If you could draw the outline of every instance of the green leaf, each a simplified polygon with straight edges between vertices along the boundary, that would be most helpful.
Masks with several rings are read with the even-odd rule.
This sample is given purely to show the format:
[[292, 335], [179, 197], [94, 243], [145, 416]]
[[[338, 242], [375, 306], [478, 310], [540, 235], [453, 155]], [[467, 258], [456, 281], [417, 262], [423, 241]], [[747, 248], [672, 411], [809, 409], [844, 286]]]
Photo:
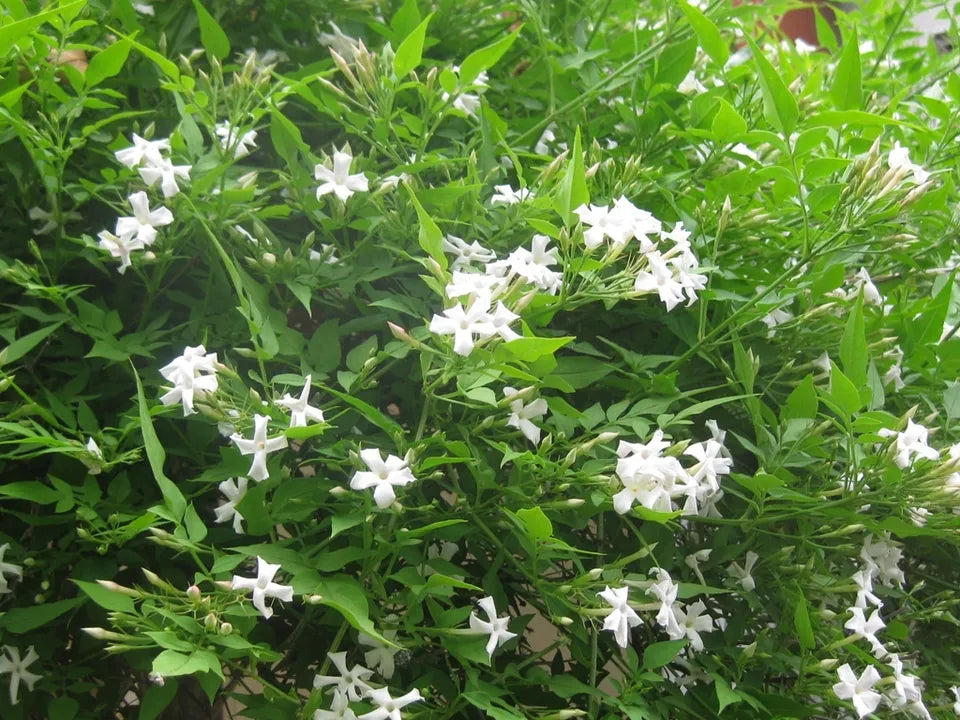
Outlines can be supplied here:
[[712, 20], [705, 15], [697, 8], [682, 1], [678, 3], [681, 10], [694, 30], [704, 51], [716, 62], [721, 66], [725, 65], [729, 57], [729, 50], [728, 43], [724, 41], [717, 27]]
[[49, 21], [58, 16], [82, 9], [86, 4], [86, 0], [76, 0], [76, 2], [68, 3], [54, 9], [38, 13], [32, 16], [0, 26], [0, 57], [4, 57], [8, 54], [14, 43], [44, 23]]
[[178, 81], [180, 77], [179, 70], [176, 65], [162, 54], [136, 41], [131, 36], [120, 36], [130, 41], [133, 48], [142, 54], [150, 60], [166, 75], [174, 81]]
[[184, 516], [184, 524], [187, 531], [188, 538], [193, 542], [200, 542], [206, 537], [208, 530], [206, 526], [198, 514], [192, 502], [187, 507]]
[[177, 486], [164, 473], [165, 451], [156, 434], [147, 404], [142, 384], [135, 368], [133, 368], [137, 391], [140, 424], [148, 460], [155, 479], [161, 491], [165, 504], [177, 521], [182, 518], [186, 509], [186, 500]]
[[731, 142], [735, 138], [743, 133], [747, 131], [747, 125], [745, 121], [731, 104], [722, 98], [718, 98], [718, 110], [714, 117], [711, 127], [712, 132], [720, 142], [725, 143]]
[[309, 152], [309, 148], [303, 140], [299, 128], [287, 118], [277, 108], [271, 108], [270, 136], [275, 148], [280, 155], [287, 161], [288, 165], [295, 165], [298, 151], [305, 154]]
[[907, 126], [908, 124], [892, 118], [858, 110], [846, 110], [844, 111], [824, 111], [808, 117], [805, 122], [808, 126], [813, 127], [819, 126], [838, 127], [845, 125], [852, 125], [874, 127], [881, 127], [887, 125]]
[[800, 418], [816, 419], [819, 406], [812, 374], [808, 374], [792, 392], [788, 395], [783, 413], [784, 417], [793, 419]]
[[28, 353], [63, 324], [63, 321], [43, 327], [11, 342], [4, 350], [0, 351], [0, 366], [17, 361]]
[[189, 675], [202, 672], [214, 672], [222, 677], [222, 669], [219, 660], [215, 654], [208, 650], [195, 650], [189, 655], [172, 650], [164, 650], [153, 660], [152, 671], [167, 677]]
[[432, 12], [402, 41], [396, 51], [394, 59], [394, 74], [399, 81], [420, 64], [428, 25], [433, 16]]
[[123, 67], [129, 55], [131, 48], [131, 42], [125, 39], [120, 39], [98, 52], [90, 61], [84, 77], [87, 88], [94, 87], [104, 80], [117, 75]]
[[832, 368], [830, 382], [829, 399], [849, 418], [861, 408], [861, 401], [858, 389], [847, 377], [834, 362], [831, 362]]
[[863, 295], [860, 293], [847, 321], [841, 341], [840, 352], [840, 357], [845, 374], [858, 389], [866, 384], [868, 358], [863, 313]]
[[18, 634], [28, 632], [47, 624], [56, 618], [84, 602], [79, 597], [70, 599], [24, 607], [14, 607], [5, 612], [0, 618], [0, 626], [10, 633]]
[[830, 95], [836, 108], [842, 111], [859, 109], [862, 104], [862, 73], [858, 39], [856, 29], [854, 27], [845, 39], [842, 53], [837, 65], [834, 75], [834, 81], [830, 91]]
[[809, 650], [815, 648], [815, 639], [810, 619], [806, 600], [801, 591], [795, 604], [794, 613], [794, 625], [797, 633], [797, 637], [801, 648]]
[[76, 580], [72, 580], [86, 595], [98, 605], [108, 610], [129, 613], [135, 613], [135, 608], [133, 600], [130, 596], [108, 590], [97, 583]]
[[20, 500], [25, 500], [39, 504], [44, 505], [52, 504], [58, 502], [61, 498], [61, 493], [37, 481], [20, 481], [1, 485], [0, 486], [0, 496], [4, 496]]
[[294, 576], [293, 583], [298, 592], [308, 592], [321, 596], [320, 603], [336, 610], [356, 629], [391, 647], [400, 647], [394, 642], [389, 640], [380, 634], [369, 618], [369, 613], [366, 595], [362, 585], [354, 578], [343, 575], [328, 578], [322, 578], [320, 582], [298, 587], [297, 576]]
[[647, 670], [655, 670], [670, 663], [687, 644], [687, 640], [670, 640], [653, 643], [644, 649], [642, 664], [643, 668]]
[[430, 215], [426, 212], [409, 184], [403, 183], [404, 187], [408, 193], [415, 207], [419, 222], [418, 241], [422, 249], [445, 270], [448, 263], [442, 247], [443, 234]]
[[757, 71], [764, 103], [764, 114], [770, 124], [785, 136], [791, 135], [796, 126], [799, 114], [797, 102], [780, 76], [747, 32], [745, 36], [751, 48], [753, 58]]
[[165, 681], [163, 685], [150, 685], [140, 702], [140, 712], [137, 720], [156, 720], [169, 705], [177, 694], [179, 681], [174, 677]]
[[948, 419], [952, 420], [960, 418], [960, 381], [951, 381], [946, 383], [947, 387], [944, 393], [943, 398], [944, 408], [947, 415]]
[[522, 25], [508, 35], [489, 45], [479, 49], [467, 56], [461, 65], [459, 74], [461, 86], [466, 86], [473, 82], [481, 73], [496, 64], [505, 53], [513, 44], [522, 28]]
[[553, 198], [553, 206], [567, 225], [573, 225], [574, 218], [573, 210], [582, 205], [588, 203], [590, 198], [586, 183], [585, 172], [581, 142], [580, 129], [577, 127], [573, 144], [565, 173]]
[[192, 0], [198, 17], [202, 45], [212, 55], [221, 60], [227, 57], [230, 53], [230, 43], [225, 33], [215, 19], [204, 7], [200, 0]]
[[553, 524], [540, 507], [517, 509], [516, 516], [522, 522], [527, 533], [534, 541], [549, 539], [553, 534]]
[[743, 698], [735, 691], [725, 679], [713, 673], [716, 694], [719, 707], [718, 712], [721, 713], [729, 705], [741, 702]]
[[542, 357], [551, 355], [558, 349], [576, 339], [572, 336], [554, 338], [522, 337], [498, 346], [495, 352], [495, 357], [507, 359], [516, 359], [526, 362], [533, 362]]

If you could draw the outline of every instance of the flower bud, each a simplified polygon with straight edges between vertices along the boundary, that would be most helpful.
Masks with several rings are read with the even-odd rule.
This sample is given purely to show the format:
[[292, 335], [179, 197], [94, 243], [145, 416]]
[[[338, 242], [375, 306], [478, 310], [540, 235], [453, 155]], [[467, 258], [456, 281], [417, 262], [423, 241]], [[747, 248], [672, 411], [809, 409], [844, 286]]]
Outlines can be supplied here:
[[258, 178], [258, 171], [252, 171], [240, 176], [237, 180], [238, 184], [241, 189], [247, 189], [255, 185]]
[[566, 505], [569, 507], [574, 508], [583, 506], [585, 504], [585, 500], [581, 498], [571, 498], [566, 501]]
[[567, 616], [561, 616], [555, 619], [561, 625], [567, 627], [571, 626], [574, 622], [574, 620]]
[[826, 658], [818, 662], [818, 667], [825, 670], [830, 670], [834, 668], [838, 662], [837, 658]]
[[589, 179], [593, 177], [596, 173], [600, 167], [600, 163], [598, 162], [586, 169], [585, 174], [585, 178]]
[[267, 267], [272, 267], [276, 265], [277, 259], [274, 253], [266, 252], [262, 254], [261, 259], [262, 264]]
[[232, 581], [222, 580], [216, 581], [213, 584], [223, 590], [229, 591], [233, 591], [233, 585]]
[[233, 627], [230, 622], [223, 622], [220, 626], [219, 631], [221, 635], [229, 635], [232, 633]]
[[141, 593], [131, 588], [126, 587], [109, 580], [97, 580], [96, 582], [106, 589], [117, 593], [127, 595], [131, 597], [140, 597]]
[[207, 614], [204, 618], [204, 624], [205, 628], [209, 630], [213, 630], [217, 628], [218, 620], [215, 614], [211, 612]]
[[329, 490], [330, 494], [336, 497], [343, 497], [349, 495], [350, 491], [342, 486], [336, 486]]
[[322, 595], [313, 594], [309, 595], [304, 595], [304, 601], [308, 604], [315, 605], [321, 603], [324, 599]]
[[742, 647], [743, 655], [747, 658], [752, 658], [756, 651], [757, 647], [757, 643], [755, 641], [747, 645]]
[[603, 568], [596, 567], [590, 570], [586, 575], [592, 580], [596, 580], [601, 576], [603, 572]]
[[361, 88], [360, 84], [357, 80], [346, 61], [343, 57], [339, 55], [336, 51], [331, 48], [329, 51], [334, 63], [341, 72], [356, 89], [360, 90]]
[[186, 596], [193, 602], [199, 602], [202, 596], [200, 589], [197, 585], [193, 584], [187, 588], [186, 592]]
[[399, 326], [389, 321], [387, 323], [390, 330], [395, 339], [399, 340], [408, 344], [412, 347], [417, 348], [421, 347], [421, 343], [408, 334], [406, 330]]

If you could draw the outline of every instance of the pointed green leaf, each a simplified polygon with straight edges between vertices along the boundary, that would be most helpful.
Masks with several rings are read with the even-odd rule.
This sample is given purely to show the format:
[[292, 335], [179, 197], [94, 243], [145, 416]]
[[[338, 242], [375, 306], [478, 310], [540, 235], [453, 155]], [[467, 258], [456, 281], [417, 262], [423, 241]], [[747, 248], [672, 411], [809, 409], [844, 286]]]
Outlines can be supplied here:
[[131, 49], [131, 41], [120, 39], [98, 52], [90, 61], [84, 77], [87, 88], [94, 87], [104, 80], [117, 75], [122, 69]]
[[799, 110], [796, 100], [776, 70], [747, 32], [745, 36], [751, 48], [754, 62], [757, 72], [764, 103], [764, 114], [770, 124], [785, 136], [790, 135], [797, 125]]
[[192, 0], [198, 17], [201, 36], [201, 41], [205, 49], [212, 55], [222, 60], [230, 54], [230, 43], [225, 33], [215, 19], [204, 7], [200, 0]]
[[401, 43], [396, 51], [394, 59], [394, 72], [398, 80], [403, 78], [421, 63], [423, 47], [425, 40], [427, 27], [433, 14], [426, 17]]
[[186, 500], [177, 486], [164, 473], [165, 451], [156, 434], [147, 404], [141, 380], [134, 367], [134, 375], [136, 383], [141, 429], [148, 461], [154, 476], [163, 496], [165, 504], [175, 518], [179, 521], [183, 516], [186, 509]]
[[845, 40], [842, 54], [836, 68], [830, 94], [835, 106], [841, 111], [850, 110], [858, 110], [862, 104], [862, 73], [858, 39], [855, 27]]
[[578, 126], [565, 173], [553, 198], [554, 207], [568, 225], [574, 222], [573, 210], [583, 204], [588, 203], [590, 198], [586, 183], [580, 132]]
[[863, 297], [861, 292], [849, 316], [841, 341], [840, 357], [844, 373], [858, 389], [866, 384], [868, 355], [867, 351], [865, 333], [863, 313]]
[[731, 142], [734, 138], [747, 131], [747, 125], [745, 121], [732, 105], [722, 98], [718, 98], [718, 110], [714, 117], [711, 128], [712, 132], [720, 142], [724, 143]]
[[694, 30], [704, 51], [715, 61], [723, 67], [729, 58], [729, 46], [723, 39], [717, 27], [712, 20], [697, 8], [681, 0], [679, 4], [681, 10]]
[[515, 29], [512, 33], [485, 47], [479, 49], [468, 55], [461, 65], [459, 75], [461, 85], [466, 86], [473, 82], [481, 73], [496, 64], [500, 59], [513, 44], [522, 28], [522, 26]]
[[447, 269], [447, 260], [442, 248], [443, 234], [430, 215], [425, 210], [409, 185], [403, 184], [414, 205], [420, 223], [418, 241], [422, 249], [431, 257], [439, 263], [442, 268]]
[[808, 374], [795, 389], [791, 392], [787, 398], [783, 414], [785, 419], [807, 418], [816, 419], [819, 405], [817, 397], [812, 374]]
[[687, 644], [687, 640], [668, 640], [654, 643], [647, 646], [644, 650], [642, 663], [644, 670], [655, 670], [671, 662], [677, 655]]

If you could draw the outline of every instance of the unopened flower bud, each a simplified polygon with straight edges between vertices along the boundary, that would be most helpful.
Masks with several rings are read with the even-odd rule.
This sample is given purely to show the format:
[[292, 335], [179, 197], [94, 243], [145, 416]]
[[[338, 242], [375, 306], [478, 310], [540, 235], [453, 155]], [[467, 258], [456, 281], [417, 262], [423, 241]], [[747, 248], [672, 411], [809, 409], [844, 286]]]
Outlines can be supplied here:
[[215, 581], [214, 585], [223, 590], [229, 591], [233, 591], [233, 585], [232, 581], [228, 580], [221, 580], [219, 581]]
[[187, 597], [193, 602], [197, 602], [201, 599], [202, 595], [200, 589], [197, 585], [193, 584], [187, 588], [186, 593]]
[[44, 579], [41, 583], [41, 590], [45, 592], [49, 590], [51, 585], [49, 581]]
[[258, 171], [251, 171], [239, 177], [237, 180], [239, 187], [243, 189], [247, 189], [255, 185], [258, 178]]
[[601, 164], [598, 162], [586, 169], [585, 174], [585, 178], [589, 179], [593, 177], [599, 169]]
[[225, 622], [220, 625], [219, 631], [221, 635], [231, 635], [233, 628], [232, 624], [228, 622]]
[[330, 494], [336, 497], [344, 497], [350, 494], [350, 491], [342, 486], [335, 486], [329, 490]]
[[334, 50], [331, 48], [329, 51], [334, 63], [341, 72], [356, 89], [361, 89], [360, 83], [357, 80], [345, 59]]
[[585, 500], [581, 498], [571, 498], [566, 501], [566, 505], [569, 507], [574, 508], [583, 506], [585, 504]]
[[215, 614], [211, 612], [207, 614], [204, 618], [204, 624], [205, 628], [209, 630], [213, 630], [217, 628], [218, 620]]
[[559, 624], [566, 627], [570, 626], [574, 623], [573, 619], [567, 616], [561, 616], [556, 619]]
[[143, 261], [148, 262], [152, 262], [156, 261], [156, 254], [152, 251], [148, 250], [143, 253], [142, 257]]
[[[97, 580], [96, 582], [109, 591], [130, 596], [131, 597], [140, 597], [140, 593], [133, 589], [120, 585], [115, 582], [107, 580]], [[42, 588], [45, 590], [48, 588]]]
[[826, 658], [818, 662], [818, 666], [822, 669], [826, 670], [830, 670], [834, 668], [838, 662], [837, 658]]
[[321, 603], [324, 599], [322, 595], [314, 594], [304, 596], [304, 601], [308, 604], [315, 605]]
[[757, 647], [757, 643], [755, 641], [747, 645], [742, 648], [743, 654], [746, 658], [752, 658], [756, 651]]
[[85, 528], [79, 527], [81, 528], [77, 528], [76, 533], [78, 537], [84, 540], [88, 540], [92, 538], [90, 534]]
[[268, 267], [272, 267], [276, 265], [277, 259], [274, 253], [266, 252], [262, 254], [261, 259], [262, 264]]
[[603, 572], [603, 568], [596, 567], [590, 570], [586, 575], [592, 580], [596, 580], [601, 576]]
[[728, 225], [732, 209], [731, 201], [729, 195], [727, 195], [722, 205], [720, 215], [718, 221], [718, 229], [717, 234], [719, 235], [723, 233]]
[[405, 329], [393, 323], [388, 321], [388, 326], [394, 338], [408, 344], [412, 347], [417, 348], [421, 346], [421, 343], [413, 338]]

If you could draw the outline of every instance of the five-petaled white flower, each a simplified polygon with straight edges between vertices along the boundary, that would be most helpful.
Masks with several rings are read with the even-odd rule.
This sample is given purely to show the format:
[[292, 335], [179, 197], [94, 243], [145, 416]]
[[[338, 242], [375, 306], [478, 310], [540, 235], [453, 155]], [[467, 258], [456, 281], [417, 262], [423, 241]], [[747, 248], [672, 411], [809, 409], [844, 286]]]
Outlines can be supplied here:
[[115, 234], [120, 237], [135, 237], [145, 246], [151, 245], [156, 239], [157, 232], [156, 227], [172, 223], [174, 218], [170, 210], [162, 206], [154, 210], [149, 208], [149, 200], [145, 192], [139, 191], [129, 196], [128, 201], [135, 215], [121, 217], [117, 219]]
[[160, 374], [174, 386], [159, 398], [164, 406], [182, 402], [184, 416], [195, 413], [194, 400], [214, 392], [219, 388], [216, 376], [217, 364], [217, 353], [206, 353], [204, 345], [185, 347], [183, 354], [159, 370]]
[[316, 690], [331, 685], [336, 685], [335, 692], [342, 694], [352, 701], [358, 701], [372, 689], [365, 681], [373, 674], [372, 670], [356, 664], [352, 668], [348, 668], [346, 662], [346, 652], [328, 652], [328, 656], [338, 670], [340, 674], [336, 676], [315, 676], [313, 686]]
[[353, 158], [345, 146], [343, 150], [335, 150], [333, 156], [333, 171], [320, 163], [315, 166], [315, 178], [323, 182], [317, 188], [316, 193], [318, 201], [323, 195], [334, 193], [340, 200], [344, 202], [355, 193], [368, 191], [368, 181], [363, 173], [350, 175], [350, 168]]
[[240, 477], [235, 480], [230, 478], [223, 481], [217, 486], [221, 493], [227, 498], [227, 502], [215, 508], [216, 523], [223, 523], [232, 519], [235, 532], [239, 534], [243, 534], [242, 522], [244, 518], [236, 509], [236, 505], [244, 498], [248, 487], [248, 478]]
[[257, 413], [254, 418], [255, 428], [252, 439], [246, 439], [236, 433], [231, 436], [231, 440], [236, 444], [242, 455], [255, 455], [248, 476], [259, 483], [269, 477], [267, 466], [267, 454], [288, 447], [287, 438], [283, 435], [271, 438], [267, 438], [268, 417]]
[[252, 591], [254, 606], [260, 611], [264, 618], [269, 619], [273, 614], [273, 608], [265, 604], [266, 598], [276, 598], [284, 602], [292, 602], [294, 591], [292, 586], [286, 586], [273, 582], [273, 578], [281, 568], [280, 564], [272, 564], [268, 563], [258, 556], [257, 578], [245, 578], [234, 575], [232, 581], [232, 586], [234, 590]]
[[907, 427], [901, 432], [883, 428], [877, 432], [882, 437], [895, 437], [896, 452], [894, 460], [898, 467], [903, 468], [909, 467], [917, 457], [935, 460], [939, 457], [939, 452], [927, 445], [928, 431], [926, 427], [908, 420]]
[[733, 562], [728, 566], [727, 571], [729, 575], [738, 580], [742, 588], [746, 591], [751, 591], [755, 589], [755, 581], [752, 575], [752, 570], [754, 566], [759, 558], [758, 554], [752, 551], [747, 551], [745, 558], [744, 566], [742, 568], [738, 563]]
[[100, 248], [109, 252], [111, 256], [119, 258], [121, 263], [118, 269], [119, 274], [124, 274], [126, 269], [131, 266], [131, 251], [144, 249], [144, 244], [134, 235], [118, 236], [105, 229], [98, 233], [99, 242], [98, 244]]
[[507, 629], [510, 617], [498, 618], [494, 600], [490, 595], [479, 600], [477, 604], [487, 615], [488, 621], [482, 620], [472, 611], [468, 622], [471, 630], [476, 633], [489, 634], [489, 638], [486, 645], [486, 650], [491, 659], [494, 651], [497, 647], [518, 636]]
[[851, 700], [860, 718], [866, 716], [877, 708], [882, 698], [881, 694], [873, 690], [873, 686], [880, 680], [880, 675], [873, 666], [868, 666], [858, 679], [849, 664], [844, 663], [837, 671], [840, 681], [833, 685], [833, 690], [839, 699]]
[[491, 203], [515, 204], [523, 202], [529, 199], [533, 199], [535, 196], [534, 192], [526, 188], [520, 188], [516, 191], [509, 185], [497, 185], [495, 188], [496, 192], [490, 199]]
[[588, 205], [584, 204], [574, 210], [583, 225], [590, 226], [583, 231], [584, 243], [588, 249], [594, 249], [603, 243], [604, 238], [609, 238], [615, 246], [624, 245], [632, 235], [632, 227], [627, 216], [621, 212], [617, 212], [617, 207], [609, 208], [605, 206]]
[[335, 689], [330, 710], [318, 709], [314, 711], [313, 720], [357, 720], [357, 716], [349, 706], [350, 700], [345, 694]]
[[146, 140], [133, 132], [132, 136], [133, 146], [114, 152], [117, 160], [128, 168], [138, 167], [144, 160], [151, 164], [158, 164], [163, 160], [162, 151], [169, 151], [171, 147], [169, 139], [153, 140]]
[[423, 700], [419, 690], [414, 689], [399, 697], [395, 698], [391, 697], [387, 688], [372, 689], [368, 694], [368, 698], [374, 702], [378, 707], [370, 712], [358, 716], [358, 720], [402, 720], [400, 710], [409, 704]]
[[391, 505], [397, 498], [393, 486], [405, 486], [417, 480], [409, 468], [406, 460], [391, 454], [383, 460], [380, 449], [368, 448], [360, 451], [360, 457], [370, 470], [356, 472], [350, 482], [350, 488], [357, 490], [375, 488], [373, 498], [379, 508], [385, 508]]
[[11, 592], [9, 588], [8, 581], [6, 575], [16, 576], [18, 579], [22, 579], [23, 575], [22, 566], [4, 561], [4, 556], [6, 552], [10, 547], [10, 543], [5, 543], [0, 546], [0, 594], [6, 594]]
[[705, 614], [706, 607], [702, 600], [698, 600], [684, 609], [678, 604], [674, 606], [673, 611], [675, 619], [678, 625], [678, 630], [673, 639], [679, 639], [685, 636], [689, 639], [691, 649], [698, 652], [704, 649], [703, 641], [700, 635], [701, 632], [710, 632], [714, 630], [712, 617]]
[[624, 587], [615, 589], [606, 586], [604, 591], [596, 593], [611, 605], [612, 609], [603, 622], [603, 630], [608, 630], [613, 632], [617, 644], [621, 647], [627, 648], [629, 630], [641, 624], [641, 619], [628, 604], [628, 597], [629, 587]]
[[164, 197], [171, 197], [177, 195], [180, 191], [177, 178], [188, 180], [192, 166], [188, 165], [173, 165], [171, 161], [164, 159], [159, 162], [139, 168], [139, 174], [148, 187], [160, 184]]
[[523, 398], [515, 397], [524, 391], [509, 387], [504, 387], [504, 396], [510, 403], [511, 414], [507, 421], [508, 426], [519, 429], [523, 435], [535, 445], [539, 445], [541, 430], [532, 420], [544, 416], [548, 410], [547, 402], [542, 398], [538, 398], [529, 403], [525, 404]]
[[475, 343], [475, 339], [488, 339], [497, 332], [488, 312], [490, 301], [489, 295], [475, 295], [472, 301], [465, 307], [459, 304], [444, 310], [442, 315], [434, 315], [429, 326], [430, 331], [437, 334], [454, 336], [454, 352], [462, 356], [468, 356], [473, 350]]
[[442, 241], [442, 247], [444, 251], [455, 255], [452, 265], [452, 269], [461, 269], [476, 262], [484, 265], [495, 260], [497, 256], [494, 252], [483, 247], [476, 241], [469, 243], [458, 237], [447, 234]]
[[275, 403], [291, 411], [290, 428], [307, 426], [308, 421], [317, 422], [324, 422], [323, 411], [308, 404], [311, 386], [312, 376], [308, 374], [304, 380], [304, 384], [299, 397], [294, 398], [288, 392]]
[[[395, 657], [400, 651], [399, 647], [388, 645], [373, 637], [361, 632], [358, 636], [358, 643], [372, 649], [364, 651], [364, 659], [365, 663], [379, 673], [381, 677], [387, 680], [391, 679], [395, 672]], [[380, 631], [381, 635], [386, 639], [392, 642], [396, 637], [398, 631], [390, 629]], [[390, 621], [396, 621], [397, 615], [389, 615], [384, 619]]]
[[874, 609], [868, 620], [865, 616], [864, 609], [855, 606], [847, 609], [852, 615], [843, 626], [857, 636], [867, 639], [870, 644], [875, 655], [879, 657], [885, 656], [887, 652], [876, 636], [877, 632], [887, 626], [881, 617], [879, 609]]
[[29, 647], [25, 656], [21, 659], [19, 647], [3, 646], [3, 654], [0, 654], [0, 674], [9, 673], [10, 677], [9, 695], [11, 704], [16, 705], [19, 701], [19, 689], [21, 681], [25, 683], [30, 691], [33, 691], [35, 683], [43, 677], [41, 675], [31, 672], [26, 668], [40, 658], [32, 645]]
[[243, 132], [233, 125], [227, 120], [216, 125], [215, 132], [220, 141], [221, 147], [225, 150], [229, 150], [234, 147], [234, 159], [240, 159], [246, 156], [251, 152], [251, 148], [257, 148], [255, 140], [257, 135], [257, 130], [250, 130]]

